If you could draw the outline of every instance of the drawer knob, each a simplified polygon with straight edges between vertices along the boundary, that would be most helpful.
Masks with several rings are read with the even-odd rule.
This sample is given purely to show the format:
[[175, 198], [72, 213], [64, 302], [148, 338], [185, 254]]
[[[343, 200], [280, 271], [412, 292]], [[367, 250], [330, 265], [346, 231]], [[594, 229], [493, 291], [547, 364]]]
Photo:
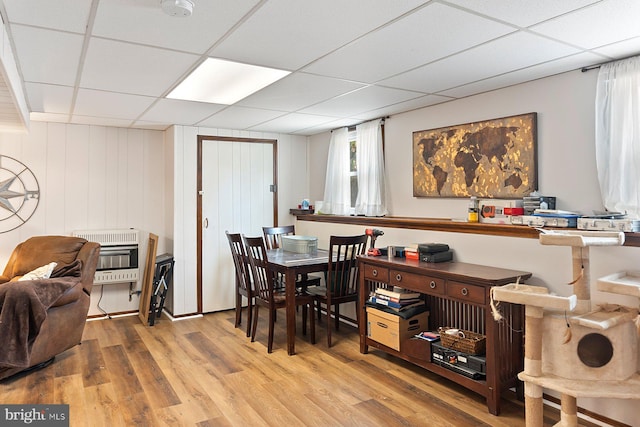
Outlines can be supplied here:
[[429, 285], [431, 289], [435, 289], [436, 288], [436, 284], [435, 281], [432, 280]]
[[377, 277], [378, 273], [377, 269], [373, 269], [375, 270], [372, 270], [372, 275], [375, 277]]
[[402, 275], [401, 274], [398, 274], [396, 275], [396, 279], [399, 283], [402, 279]]
[[463, 288], [462, 287], [461, 292], [463, 296], [467, 296], [469, 292], [467, 288]]

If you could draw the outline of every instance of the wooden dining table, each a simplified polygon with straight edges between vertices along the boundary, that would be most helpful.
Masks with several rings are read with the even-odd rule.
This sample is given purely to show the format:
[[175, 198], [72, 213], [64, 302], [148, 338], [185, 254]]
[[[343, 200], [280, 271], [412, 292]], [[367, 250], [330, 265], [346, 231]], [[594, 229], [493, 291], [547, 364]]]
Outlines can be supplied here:
[[328, 263], [329, 251], [319, 249], [312, 253], [306, 254], [288, 251], [279, 248], [266, 251], [269, 267], [274, 271], [285, 276], [286, 312], [287, 349], [288, 355], [295, 355], [296, 315], [296, 305], [295, 300], [296, 284], [296, 279], [299, 274], [305, 274], [317, 272], [323, 272], [328, 270]]

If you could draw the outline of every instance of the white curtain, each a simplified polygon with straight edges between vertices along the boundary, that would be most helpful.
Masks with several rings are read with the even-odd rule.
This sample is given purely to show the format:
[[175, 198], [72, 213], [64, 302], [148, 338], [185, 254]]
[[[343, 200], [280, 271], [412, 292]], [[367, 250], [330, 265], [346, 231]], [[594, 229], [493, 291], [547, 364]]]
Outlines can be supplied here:
[[603, 203], [607, 210], [625, 212], [632, 216], [638, 216], [640, 212], [640, 57], [631, 58], [602, 65], [598, 76], [596, 96], [596, 161]]
[[385, 175], [381, 125], [383, 121], [380, 119], [368, 122], [356, 126], [356, 153], [358, 188], [358, 194], [356, 200], [355, 211], [356, 215], [375, 216], [382, 216], [387, 215], [385, 191]]
[[349, 215], [351, 202], [350, 195], [350, 150], [348, 138], [348, 130], [346, 127], [332, 131], [328, 154], [324, 198], [322, 206], [321, 213], [339, 215]]

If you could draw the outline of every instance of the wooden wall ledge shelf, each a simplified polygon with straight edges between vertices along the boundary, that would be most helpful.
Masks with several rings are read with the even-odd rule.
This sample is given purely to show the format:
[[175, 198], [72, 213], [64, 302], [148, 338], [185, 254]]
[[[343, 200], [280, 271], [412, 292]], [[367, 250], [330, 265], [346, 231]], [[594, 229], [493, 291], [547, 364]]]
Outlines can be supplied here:
[[[320, 214], [312, 215], [298, 215], [296, 220], [303, 221], [360, 225], [371, 227], [386, 227], [434, 231], [476, 234], [523, 238], [533, 238], [538, 239], [540, 233], [537, 229], [526, 226], [503, 224], [471, 223], [442, 218], [398, 217], [393, 216], [379, 217], [324, 215]], [[640, 247], [640, 233], [625, 233], [625, 242], [623, 246]]]

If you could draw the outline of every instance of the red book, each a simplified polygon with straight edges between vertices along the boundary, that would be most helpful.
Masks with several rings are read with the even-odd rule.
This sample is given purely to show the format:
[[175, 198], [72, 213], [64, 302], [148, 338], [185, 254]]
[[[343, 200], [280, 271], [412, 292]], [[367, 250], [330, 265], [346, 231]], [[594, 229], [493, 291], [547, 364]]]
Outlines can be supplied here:
[[405, 250], [405, 258], [408, 259], [415, 260], [419, 260], [419, 254], [418, 252], [408, 251]]

